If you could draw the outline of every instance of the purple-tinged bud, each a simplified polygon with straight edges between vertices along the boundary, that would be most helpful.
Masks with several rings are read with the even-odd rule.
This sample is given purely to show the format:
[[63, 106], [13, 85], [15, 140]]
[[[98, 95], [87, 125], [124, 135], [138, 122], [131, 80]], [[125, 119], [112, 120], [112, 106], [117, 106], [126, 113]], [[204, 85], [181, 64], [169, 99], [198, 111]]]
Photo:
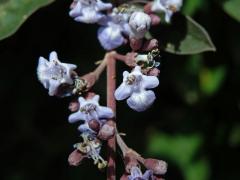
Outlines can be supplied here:
[[75, 150], [69, 155], [68, 159], [69, 165], [74, 166], [76, 166], [80, 165], [81, 161], [88, 156], [86, 156], [86, 155], [77, 150]]
[[121, 176], [120, 180], [130, 180], [128, 178], [129, 174], [125, 173]]
[[98, 132], [99, 132], [100, 128], [100, 123], [96, 120], [90, 120], [88, 123], [89, 126], [93, 131]]
[[158, 77], [160, 73], [160, 70], [158, 68], [154, 68], [150, 70], [149, 70], [147, 74], [149, 76], [154, 76]]
[[79, 106], [80, 106], [79, 102], [76, 100], [71, 102], [70, 103], [68, 108], [71, 112], [75, 112], [79, 110]]
[[152, 9], [151, 11], [152, 7], [152, 2], [148, 2], [144, 7], [144, 12], [148, 14], [152, 13]]
[[148, 158], [150, 159], [145, 159], [144, 161], [144, 165], [146, 168], [147, 169], [152, 170], [154, 174], [158, 175], [162, 175], [166, 173], [167, 171], [167, 163], [165, 161], [154, 159]]
[[156, 39], [153, 39], [146, 41], [143, 46], [142, 51], [150, 51], [158, 48], [159, 44], [158, 45], [158, 40]]
[[149, 15], [151, 19], [151, 25], [154, 26], [159, 25], [161, 21], [161, 18], [158, 16], [154, 14], [149, 14]]
[[128, 173], [131, 173], [131, 169], [134, 167], [140, 167], [140, 165], [137, 159], [136, 154], [129, 152], [131, 153], [127, 153], [124, 158], [125, 167], [125, 171]]
[[99, 132], [98, 134], [98, 138], [102, 140], [107, 140], [114, 136], [115, 132], [115, 127], [114, 122], [110, 121], [107, 121], [102, 127]]

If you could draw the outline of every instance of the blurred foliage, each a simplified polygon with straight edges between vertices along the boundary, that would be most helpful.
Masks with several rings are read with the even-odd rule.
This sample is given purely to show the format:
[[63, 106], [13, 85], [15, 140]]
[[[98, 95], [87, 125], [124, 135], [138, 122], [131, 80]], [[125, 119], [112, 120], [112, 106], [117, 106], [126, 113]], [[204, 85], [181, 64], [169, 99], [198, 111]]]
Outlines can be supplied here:
[[227, 13], [232, 17], [239, 21], [240, 21], [240, 9], [239, 11], [240, 5], [240, 1], [238, 0], [226, 0], [224, 1], [223, 2], [223, 7], [226, 13]]
[[[118, 102], [118, 124], [120, 132], [127, 133], [125, 139], [130, 146], [138, 151], [145, 157], [153, 157], [166, 160], [169, 165], [166, 180], [231, 180], [240, 179], [239, 171], [240, 151], [240, 57], [240, 23], [226, 13], [222, 5], [232, 1], [208, 0], [184, 0], [183, 14], [191, 16], [208, 31], [217, 50], [216, 52], [205, 52], [197, 55], [185, 56], [177, 56], [171, 53], [161, 52], [161, 64], [160, 87], [155, 90], [157, 98], [152, 108], [143, 113], [137, 113], [128, 108], [125, 102]], [[46, 91], [37, 80], [36, 73], [37, 60], [40, 55], [47, 57], [50, 51], [56, 50], [62, 60], [77, 64], [79, 73], [83, 74], [95, 69], [94, 62], [102, 58], [105, 52], [101, 47], [96, 37], [97, 26], [81, 24], [73, 21], [68, 15], [70, 1], [62, 0], [57, 0], [49, 6], [40, 9], [27, 19], [15, 34], [0, 42], [0, 57], [1, 61], [0, 72], [0, 96], [2, 104], [1, 113], [1, 128], [0, 135], [1, 147], [0, 151], [1, 167], [0, 180], [39, 180], [56, 179], [60, 180], [93, 179], [105, 179], [105, 173], [97, 170], [89, 160], [77, 168], [69, 167], [67, 161], [68, 154], [73, 150], [72, 145], [78, 141], [77, 125], [68, 125], [67, 118], [70, 113], [66, 108], [70, 98], [62, 99], [48, 96]], [[96, 85], [95, 89], [101, 96], [101, 104], [106, 103], [105, 85], [106, 84], [104, 75]], [[127, 67], [118, 62], [118, 85], [122, 79], [122, 73]], [[160, 39], [160, 43], [163, 47], [161, 29], [153, 28], [150, 32]], [[118, 178], [123, 171], [123, 166], [120, 155], [118, 162]], [[129, 46], [117, 50], [122, 53], [129, 51]], [[180, 15], [173, 18], [181, 18]], [[0, 9], [4, 6], [0, 4]], [[9, 2], [5, 0], [0, 2]]]
[[184, 179], [189, 180], [205, 180], [209, 178], [209, 164], [206, 159], [207, 158], [202, 157], [200, 158], [196, 158], [197, 153], [201, 147], [203, 142], [203, 138], [199, 135], [183, 136], [185, 135], [169, 135], [161, 133], [153, 133], [149, 135], [148, 146], [148, 153], [152, 156], [163, 156], [169, 161], [178, 165], [181, 169], [184, 175]]
[[0, 3], [0, 40], [5, 38], [13, 34], [28, 17], [34, 12], [41, 7], [42, 7], [54, 1], [55, 0], [35, 0], [31, 1], [27, 0], [1, 0]]

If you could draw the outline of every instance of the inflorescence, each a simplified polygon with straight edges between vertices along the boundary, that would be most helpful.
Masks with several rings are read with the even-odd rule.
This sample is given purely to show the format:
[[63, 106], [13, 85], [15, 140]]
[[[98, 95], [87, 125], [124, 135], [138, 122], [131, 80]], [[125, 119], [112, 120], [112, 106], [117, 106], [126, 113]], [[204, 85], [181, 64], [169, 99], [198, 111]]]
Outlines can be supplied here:
[[[157, 61], [160, 57], [160, 52], [158, 48], [158, 41], [155, 39], [147, 39], [146, 36], [152, 26], [160, 25], [160, 19], [157, 13], [165, 13], [165, 22], [170, 23], [171, 17], [175, 12], [179, 11], [182, 5], [182, 0], [157, 0], [148, 2], [142, 6], [136, 2], [127, 3], [116, 6], [110, 3], [106, 3], [99, 0], [74, 0], [71, 5], [69, 15], [77, 22], [92, 24], [96, 23], [100, 26], [98, 30], [97, 36], [100, 43], [105, 50], [113, 50], [124, 44], [130, 44], [132, 51], [123, 56], [114, 51], [111, 54], [113, 60], [118, 60], [123, 62], [133, 70], [123, 72], [123, 81], [117, 89], [113, 92], [116, 100], [125, 100], [130, 108], [138, 112], [146, 111], [154, 102], [156, 98], [155, 93], [151, 90], [159, 85], [159, 70], [160, 62]], [[62, 97], [71, 96], [75, 97], [69, 106], [69, 110], [73, 113], [68, 118], [69, 123], [73, 123], [80, 122], [78, 129], [80, 133], [81, 141], [73, 145], [75, 150], [71, 153], [68, 160], [70, 165], [77, 166], [81, 163], [83, 159], [90, 158], [99, 169], [103, 169], [107, 166], [107, 162], [100, 154], [103, 141], [106, 141], [115, 136], [118, 144], [123, 153], [125, 166], [125, 171], [121, 179], [135, 180], [140, 179], [144, 180], [155, 179], [161, 179], [167, 170], [167, 165], [165, 161], [154, 159], [144, 158], [135, 151], [129, 148], [124, 142], [117, 130], [116, 124], [109, 120], [115, 118], [116, 113], [109, 107], [99, 105], [100, 96], [91, 91], [103, 70], [107, 64], [107, 59], [103, 60], [96, 70], [87, 74], [80, 76], [76, 71], [77, 66], [73, 64], [64, 63], [59, 60], [56, 52], [51, 52], [48, 60], [40, 56], [37, 71], [38, 79], [48, 91], [48, 95]], [[144, 174], [141, 170], [141, 164], [146, 170]]]

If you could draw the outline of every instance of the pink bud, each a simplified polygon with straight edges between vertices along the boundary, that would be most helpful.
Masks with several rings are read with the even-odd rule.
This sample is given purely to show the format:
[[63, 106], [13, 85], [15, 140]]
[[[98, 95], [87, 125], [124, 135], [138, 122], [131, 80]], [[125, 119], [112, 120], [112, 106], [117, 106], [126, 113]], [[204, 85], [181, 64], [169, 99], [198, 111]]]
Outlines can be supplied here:
[[156, 25], [160, 24], [161, 20], [162, 19], [158, 16], [154, 14], [151, 14], [149, 15], [151, 19], [151, 24], [152, 26], [156, 26]]
[[129, 174], [125, 173], [121, 176], [120, 180], [128, 180], [128, 178]]
[[90, 120], [88, 123], [89, 126], [93, 131], [98, 132], [99, 132], [100, 128], [100, 123], [96, 120]]
[[157, 68], [152, 68], [154, 69], [149, 70], [147, 74], [147, 75], [152, 76], [157, 76], [155, 77], [159, 76], [160, 72], [161, 71]]
[[69, 155], [68, 159], [69, 165], [74, 166], [78, 166], [81, 162], [86, 156], [87, 155], [82, 154], [80, 151], [76, 150], [75, 150]]
[[75, 101], [70, 102], [68, 109], [72, 112], [74, 112], [78, 111], [80, 105], [78, 101], [75, 100]]
[[131, 153], [127, 153], [124, 158], [125, 167], [125, 171], [128, 173], [131, 173], [131, 169], [134, 167], [140, 167], [140, 163], [139, 165], [136, 155], [136, 154], [129, 152]]
[[166, 173], [167, 171], [167, 163], [165, 161], [154, 159], [148, 158], [150, 159], [145, 159], [144, 161], [144, 165], [147, 169], [152, 170], [154, 174], [158, 175], [162, 175]]
[[151, 10], [152, 8], [152, 2], [148, 2], [144, 7], [144, 12], [148, 14], [149, 14], [153, 11]]
[[113, 122], [111, 121], [107, 121], [102, 127], [99, 132], [98, 135], [98, 137], [102, 140], [107, 140], [114, 136], [115, 132], [115, 126]]
[[146, 41], [143, 46], [142, 51], [150, 51], [154, 49], [157, 49], [159, 45], [158, 44], [158, 40], [156, 39], [152, 39], [147, 41]]

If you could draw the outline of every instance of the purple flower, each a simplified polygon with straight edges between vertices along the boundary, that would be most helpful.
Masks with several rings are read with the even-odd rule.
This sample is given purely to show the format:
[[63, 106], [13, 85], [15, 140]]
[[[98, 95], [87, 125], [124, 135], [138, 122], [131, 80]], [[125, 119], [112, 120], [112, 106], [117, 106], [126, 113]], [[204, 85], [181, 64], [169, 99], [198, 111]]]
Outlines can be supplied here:
[[100, 0], [75, 0], [73, 3], [72, 9], [70, 10], [69, 15], [79, 22], [87, 23], [91, 24], [99, 22], [99, 21], [105, 17], [105, 15], [100, 11], [108, 10], [112, 8], [112, 4], [110, 3], [104, 3]]
[[79, 97], [78, 101], [79, 101], [80, 106], [78, 111], [70, 115], [68, 120], [69, 120], [70, 123], [73, 123], [81, 120], [84, 121], [96, 120], [107, 119], [112, 118], [114, 115], [113, 111], [110, 108], [102, 106], [99, 105], [99, 95], [95, 95], [92, 99], [84, 99], [83, 97]]
[[128, 14], [123, 13], [119, 13], [115, 10], [102, 22], [101, 23], [103, 26], [99, 28], [98, 33], [98, 38], [103, 48], [107, 50], [111, 50], [116, 48], [122, 45], [125, 41], [124, 35], [127, 36], [129, 36], [130, 32], [130, 28], [128, 22], [128, 18], [129, 18]]
[[118, 100], [123, 100], [127, 98], [127, 103], [129, 107], [139, 112], [146, 110], [146, 109], [152, 105], [156, 97], [153, 91], [147, 89], [151, 89], [156, 87], [159, 85], [159, 81], [157, 77], [153, 76], [147, 76], [142, 74], [140, 66], [136, 66], [132, 72], [130, 73], [126, 71], [123, 72], [123, 81], [121, 85], [116, 89], [115, 94], [115, 98]]
[[77, 66], [73, 64], [61, 63], [58, 59], [57, 53], [53, 51], [53, 52], [50, 53], [49, 57], [49, 61], [41, 56], [39, 59], [37, 70], [37, 73], [39, 81], [42, 83], [45, 88], [49, 90], [49, 95], [52, 96], [56, 95], [57, 91], [59, 86], [63, 84], [73, 84], [73, 81], [71, 76], [74, 69], [76, 69]]
[[130, 173], [132, 174], [128, 176], [128, 180], [152, 180], [153, 172], [150, 170], [145, 171], [145, 172], [143, 175], [139, 167], [133, 166], [131, 169]]

